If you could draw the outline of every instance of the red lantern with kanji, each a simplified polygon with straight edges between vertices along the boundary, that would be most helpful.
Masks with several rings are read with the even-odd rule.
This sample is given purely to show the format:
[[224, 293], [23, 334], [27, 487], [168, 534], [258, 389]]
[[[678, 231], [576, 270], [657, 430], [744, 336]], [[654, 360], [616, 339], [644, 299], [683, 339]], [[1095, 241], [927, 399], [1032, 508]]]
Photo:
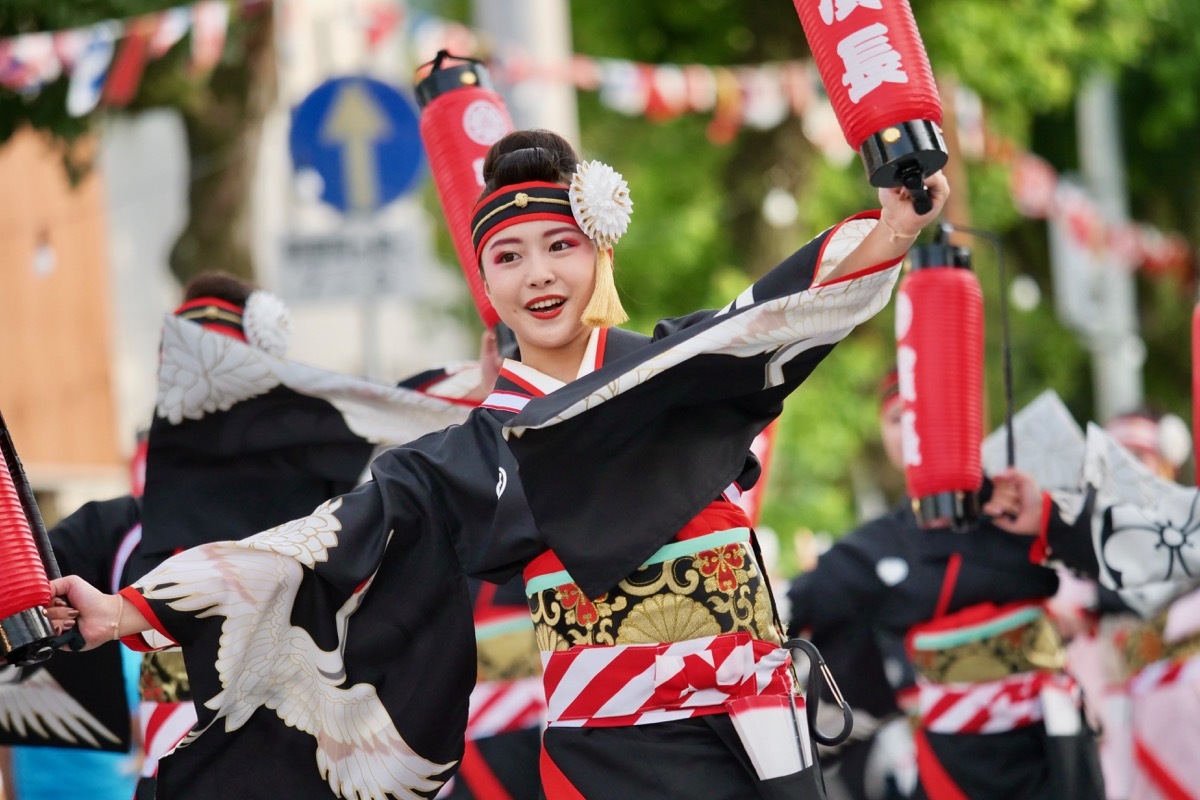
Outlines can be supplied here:
[[[486, 68], [477, 61], [459, 58], [441, 50], [431, 64], [431, 71], [416, 86], [416, 95], [421, 108], [420, 131], [440, 200], [463, 272], [482, 320], [489, 328], [495, 326], [499, 318], [486, 295], [471, 239], [470, 225], [473, 209], [483, 189], [482, 166], [485, 155], [492, 144], [513, 129], [512, 121], [501, 97], [494, 91]], [[446, 66], [447, 59], [461, 62]]]
[[[52, 599], [46, 560], [53, 562], [53, 555], [30, 488], [26, 480], [6, 426], [0, 415], [0, 569], [4, 572], [0, 585], [0, 655], [8, 664], [25, 665], [36, 663], [49, 658], [54, 632], [44, 611]], [[50, 571], [57, 578], [57, 564]]]
[[919, 523], [926, 528], [962, 528], [977, 514], [977, 495], [982, 483], [981, 443], [982, 439], [983, 319], [982, 293], [977, 278], [971, 270], [969, 250], [939, 243], [914, 248], [910, 254], [912, 269], [901, 282], [896, 302], [897, 367], [902, 414], [902, 448], [908, 492]]
[[903, 186], [910, 191], [917, 213], [927, 213], [933, 206], [923, 183], [924, 178], [943, 167], [948, 157], [941, 130], [942, 108], [934, 79], [908, 0], [793, 0], [829, 98], [849, 145], [859, 152], [872, 185], [879, 187]]

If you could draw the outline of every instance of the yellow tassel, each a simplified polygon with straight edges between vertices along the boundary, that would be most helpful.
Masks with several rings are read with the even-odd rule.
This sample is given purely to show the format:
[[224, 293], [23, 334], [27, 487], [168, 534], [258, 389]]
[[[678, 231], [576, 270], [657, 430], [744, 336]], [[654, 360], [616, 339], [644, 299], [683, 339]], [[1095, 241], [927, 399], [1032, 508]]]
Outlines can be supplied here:
[[592, 296], [582, 315], [581, 320], [584, 325], [593, 328], [610, 327], [622, 324], [628, 320], [628, 316], [622, 306], [615, 283], [611, 248], [601, 246], [597, 248], [595, 285]]

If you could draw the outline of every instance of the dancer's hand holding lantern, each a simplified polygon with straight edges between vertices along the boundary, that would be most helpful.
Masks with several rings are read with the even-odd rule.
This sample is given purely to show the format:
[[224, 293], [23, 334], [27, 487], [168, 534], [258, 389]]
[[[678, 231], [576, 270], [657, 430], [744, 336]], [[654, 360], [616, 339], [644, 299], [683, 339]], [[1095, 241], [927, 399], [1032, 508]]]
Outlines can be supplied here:
[[948, 157], [941, 131], [942, 107], [926, 53], [907, 0], [794, 0], [809, 45], [847, 142], [859, 153], [873, 187], [905, 187], [919, 215], [927, 212], [933, 207], [924, 187], [924, 179], [944, 167]]

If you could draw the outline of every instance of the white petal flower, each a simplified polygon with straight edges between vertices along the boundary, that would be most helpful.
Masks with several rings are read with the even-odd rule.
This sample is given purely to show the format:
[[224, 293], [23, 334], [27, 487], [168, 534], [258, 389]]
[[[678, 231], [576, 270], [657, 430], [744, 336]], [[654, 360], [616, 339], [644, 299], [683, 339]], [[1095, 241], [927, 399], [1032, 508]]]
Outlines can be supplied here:
[[580, 162], [570, 184], [569, 195], [573, 214], [580, 227], [586, 235], [598, 244], [608, 246], [616, 243], [627, 229], [632, 211], [632, 205], [627, 184], [618, 173], [609, 166], [598, 161]]
[[258, 290], [251, 293], [247, 300], [243, 314], [243, 326], [248, 343], [257, 348], [277, 357], [282, 357], [286, 352], [290, 344], [292, 333], [289, 309], [280, 298], [268, 292]]

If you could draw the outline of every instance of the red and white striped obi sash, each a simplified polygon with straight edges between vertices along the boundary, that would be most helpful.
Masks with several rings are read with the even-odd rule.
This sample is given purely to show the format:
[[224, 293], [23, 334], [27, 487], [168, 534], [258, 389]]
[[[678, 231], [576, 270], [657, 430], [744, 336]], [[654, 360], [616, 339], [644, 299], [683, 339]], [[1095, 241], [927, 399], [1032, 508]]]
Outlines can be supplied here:
[[1129, 681], [1129, 693], [1134, 696], [1146, 694], [1160, 687], [1182, 681], [1187, 682], [1200, 680], [1200, 655], [1180, 660], [1165, 659], [1149, 664], [1135, 674]]
[[585, 646], [543, 654], [544, 684], [551, 726], [598, 727], [638, 725], [726, 712], [725, 703], [738, 698], [762, 694], [791, 694], [790, 652], [742, 631], [679, 642], [644, 645]]
[[143, 747], [143, 760], [140, 773], [142, 778], [152, 778], [157, 774], [158, 762], [173, 751], [176, 746], [191, 730], [197, 723], [197, 714], [194, 704], [190, 700], [181, 702], [165, 702], [143, 701], [139, 704], [139, 715]]
[[937, 684], [918, 679], [918, 708], [923, 727], [930, 732], [949, 734], [986, 734], [1010, 731], [1044, 720], [1047, 707], [1061, 706], [1061, 703], [1047, 702], [1049, 693], [1056, 693], [1074, 709], [1078, 708], [1080, 693], [1075, 680], [1067, 674], [1059, 672], [1026, 672], [997, 680], [975, 683]]
[[479, 681], [471, 693], [466, 736], [469, 740], [482, 739], [504, 733], [542, 726], [545, 714], [545, 703], [542, 681], [538, 676], [508, 681]]
[[1061, 642], [1048, 624], [1042, 605], [1034, 601], [997, 606], [986, 602], [937, 619], [910, 631], [907, 642], [909, 655], [917, 674], [917, 708], [922, 727], [930, 732], [946, 734], [986, 734], [1006, 732], [1043, 721], [1052, 735], [1066, 735], [1078, 731], [1081, 693], [1075, 680], [1059, 668], [1062, 659]]
[[497, 605], [493, 602], [496, 586], [485, 584], [476, 603], [476, 643], [479, 668], [477, 681], [470, 697], [466, 736], [468, 740], [483, 739], [500, 734], [544, 726], [545, 706], [537, 647], [528, 610], [522, 606]]

